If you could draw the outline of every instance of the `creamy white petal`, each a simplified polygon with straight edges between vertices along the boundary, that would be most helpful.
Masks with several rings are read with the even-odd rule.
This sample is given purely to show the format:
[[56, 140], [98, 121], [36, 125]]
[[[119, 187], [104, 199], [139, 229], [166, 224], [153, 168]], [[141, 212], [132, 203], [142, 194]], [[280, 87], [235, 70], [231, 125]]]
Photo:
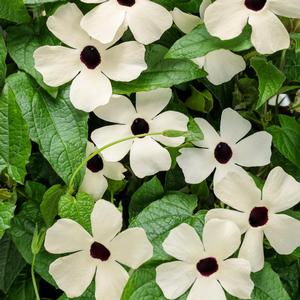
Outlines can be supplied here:
[[282, 214], [269, 214], [269, 220], [266, 227], [264, 228], [264, 232], [266, 236], [272, 247], [280, 254], [285, 254], [283, 255], [291, 254], [296, 248], [300, 246], [300, 221], [296, 219], [286, 215]]
[[[78, 251], [80, 250], [89, 249], [92, 242], [92, 238], [88, 232], [80, 225], [76, 222], [70, 219], [59, 219], [53, 226], [48, 229], [46, 233], [44, 246], [47, 251], [51, 253], [57, 254], [61, 254], [65, 253]], [[73, 238], [76, 236], [76, 239]]]
[[197, 276], [197, 271], [195, 265], [194, 265], [179, 261], [170, 262], [162, 264], [156, 268], [156, 282], [159, 286], [163, 292], [164, 296], [168, 299], [176, 299], [180, 296], [184, 294], [191, 286], [195, 280]]
[[144, 92], [137, 92], [136, 95], [136, 109], [138, 113], [142, 116], [147, 119], [152, 119], [160, 113], [168, 104], [172, 97], [172, 90], [169, 88], [161, 88], [153, 90]]
[[172, 12], [173, 20], [176, 26], [184, 33], [188, 33], [192, 31], [195, 27], [201, 23], [201, 19], [198, 17], [194, 15], [186, 13], [182, 11], [178, 8], [176, 6]]
[[94, 199], [97, 200], [101, 199], [107, 189], [108, 185], [106, 178], [104, 176], [102, 171], [95, 173], [86, 168], [86, 172], [80, 187], [79, 190], [87, 193], [93, 196]]
[[267, 10], [263, 10], [262, 12], [250, 15], [249, 19], [249, 23], [252, 28], [251, 42], [258, 52], [262, 54], [271, 54], [280, 50], [289, 48], [290, 42], [290, 38], [287, 30], [278, 17], [271, 12]]
[[151, 1], [138, 1], [127, 13], [126, 19], [129, 27], [135, 39], [139, 42], [146, 45], [160, 39], [163, 33], [172, 26], [173, 21], [172, 16], [169, 11], [162, 6]]
[[103, 174], [108, 178], [114, 180], [123, 180], [125, 176], [122, 174], [128, 170], [119, 162], [114, 162], [104, 161], [104, 163]]
[[206, 10], [204, 16], [204, 22], [206, 26], [208, 31], [211, 35], [216, 36], [223, 40], [231, 39], [240, 35], [243, 29], [247, 23], [249, 13], [242, 0], [223, 0], [221, 1], [216, 1], [209, 6]]
[[[187, 116], [182, 113], [174, 111], [167, 111], [160, 114], [153, 119], [150, 123], [150, 131], [153, 132], [162, 132], [166, 130], [173, 130], [186, 131], [188, 130], [187, 125], [189, 120]], [[176, 147], [180, 145], [184, 142], [185, 138], [183, 137], [171, 138], [167, 137], [160, 135], [162, 136], [153, 136], [154, 139], [167, 146], [172, 147]]]
[[95, 205], [91, 215], [91, 221], [93, 236], [97, 242], [106, 244], [112, 240], [121, 230], [122, 226], [122, 213], [111, 203], [104, 200], [100, 200], [95, 203]]
[[162, 244], [162, 246], [165, 252], [179, 260], [189, 263], [194, 264], [199, 261], [200, 258], [203, 253], [203, 246], [199, 236], [193, 227], [185, 223], [183, 223], [171, 230], [169, 234]]
[[160, 171], [166, 171], [170, 169], [171, 165], [171, 158], [169, 152], [157, 142], [150, 137], [143, 137], [145, 138], [135, 139], [132, 145], [130, 152], [130, 165], [135, 175], [140, 178], [147, 176], [153, 175]]
[[237, 74], [246, 69], [246, 64], [242, 56], [236, 54], [228, 50], [223, 49], [219, 49], [211, 52], [206, 55], [206, 60], [204, 65], [204, 69], [208, 74], [207, 79], [215, 85], [219, 85], [229, 81]]
[[[92, 140], [96, 145], [98, 149], [111, 143], [124, 138], [128, 137], [132, 135], [132, 133], [129, 126], [125, 125], [109, 125], [111, 126], [106, 126], [99, 128], [92, 132], [91, 137]], [[120, 161], [129, 151], [133, 142], [132, 140], [128, 140], [110, 147], [107, 149], [101, 152], [105, 160], [110, 161]]]
[[50, 31], [58, 38], [63, 42], [68, 45], [72, 47], [77, 49], [82, 50], [83, 47], [87, 46], [90, 38], [86, 32], [80, 27], [80, 22], [83, 15], [79, 8], [73, 3], [67, 3], [67, 4], [60, 6], [53, 15], [48, 18], [47, 22], [47, 26]]
[[251, 123], [240, 115], [239, 113], [230, 108], [226, 108], [222, 113], [221, 119], [220, 130], [220, 134], [223, 139], [227, 142], [232, 144], [236, 143], [240, 140], [250, 131], [251, 127]]
[[197, 300], [201, 299], [218, 300], [226, 300], [225, 292], [223, 290], [221, 286], [217, 280], [216, 279], [206, 278], [201, 277], [203, 278], [198, 277], [198, 278], [194, 284], [187, 298], [187, 300]]
[[81, 70], [82, 66], [79, 58], [80, 54], [77, 50], [64, 47], [60, 46], [42, 46], [35, 50], [33, 55], [35, 63], [36, 70], [42, 74], [43, 80], [47, 85], [56, 87], [66, 83], [73, 79]]
[[119, 262], [131, 268], [136, 269], [152, 257], [153, 253], [153, 246], [149, 241], [146, 234], [144, 229], [140, 228], [129, 228], [116, 236], [110, 243], [109, 248], [111, 252], [114, 259]]
[[290, 106], [292, 102], [288, 94], [278, 94], [272, 97], [268, 100], [268, 105], [273, 106], [279, 105], [281, 107], [286, 107]]
[[73, 80], [71, 85], [70, 92], [70, 100], [75, 108], [88, 112], [92, 111], [97, 107], [101, 105], [105, 105], [109, 100], [112, 95], [112, 87], [109, 79], [100, 72], [100, 70], [90, 70], [86, 68]]
[[136, 111], [131, 101], [126, 97], [122, 95], [113, 95], [108, 103], [105, 105], [97, 107], [94, 111], [97, 117], [106, 121], [111, 122], [131, 125], [132, 120], [133, 121], [136, 114]]
[[261, 270], [264, 266], [264, 255], [263, 240], [264, 234], [262, 229], [258, 228], [249, 228], [245, 235], [244, 239], [239, 252], [239, 258], [242, 258], [250, 262], [252, 272], [256, 272]]
[[201, 56], [203, 57], [200, 57], [192, 59], [193, 62], [199, 66], [199, 68], [203, 68], [206, 61], [206, 56]]
[[180, 150], [181, 155], [178, 156], [176, 160], [179, 166], [182, 170], [187, 183], [195, 184], [199, 183], [203, 181], [212, 173], [216, 166], [215, 158], [214, 158], [213, 154], [210, 150], [206, 149], [188, 148], [184, 148]]
[[269, 9], [274, 13], [278, 15], [287, 17], [292, 18], [300, 18], [300, 2], [297, 0], [287, 0], [283, 2], [280, 0], [269, 0]]
[[223, 202], [231, 207], [244, 212], [249, 212], [253, 208], [260, 203], [261, 197], [261, 192], [250, 175], [245, 174], [241, 174], [233, 172], [235, 173], [230, 173], [214, 186], [214, 192], [217, 197]]
[[234, 296], [238, 297], [242, 299], [251, 299], [251, 294], [254, 288], [254, 284], [250, 277], [251, 269], [250, 263], [246, 260], [233, 258], [222, 262], [221, 261], [220, 270], [218, 273], [218, 279], [225, 290], [230, 294]]
[[237, 225], [231, 221], [227, 220], [213, 219], [208, 221], [205, 225], [203, 229], [202, 239], [205, 250], [208, 254], [212, 256], [222, 260], [227, 258], [233, 254], [239, 247], [241, 242], [241, 232]]
[[135, 79], [139, 77], [142, 72], [147, 69], [147, 65], [144, 58], [145, 56], [145, 47], [142, 45], [134, 41], [128, 41], [130, 42], [125, 42], [111, 48], [105, 51], [102, 56], [102, 61], [101, 66], [103, 73], [113, 80], [118, 81], [122, 81], [127, 82]]
[[66, 256], [58, 258], [54, 262], [50, 264], [49, 271], [50, 274], [54, 279], [60, 289], [64, 291], [66, 295], [70, 298], [79, 297], [87, 288], [90, 284], [94, 276], [96, 269], [96, 263], [90, 255], [89, 251], [82, 251]]
[[81, 0], [81, 2], [88, 3], [101, 3], [106, 1], [108, 0]]
[[280, 212], [291, 208], [297, 204], [300, 200], [300, 183], [296, 181], [293, 177], [288, 174], [280, 167], [276, 167], [270, 172], [266, 180], [265, 184], [263, 188], [263, 201], [268, 203], [268, 208], [273, 212]]
[[95, 294], [96, 300], [120, 300], [123, 290], [129, 278], [128, 274], [124, 268], [116, 262], [112, 261], [107, 262], [109, 263], [104, 263], [100, 265], [97, 269], [96, 276], [96, 289]]
[[207, 8], [211, 5], [212, 1], [210, 0], [203, 0], [201, 3], [201, 4], [199, 8], [199, 13], [201, 20], [204, 20], [204, 15]]
[[239, 166], [234, 163], [234, 158], [232, 158], [228, 163], [224, 164], [222, 164], [218, 163], [214, 175], [213, 180], [213, 184], [215, 185], [221, 181], [224, 177], [228, 176], [228, 174], [233, 173], [241, 174], [244, 175], [248, 175], [248, 174], [243, 168]]
[[233, 222], [239, 227], [242, 234], [249, 228], [249, 224], [248, 219], [249, 214], [247, 213], [232, 210], [228, 209], [217, 208], [215, 209], [210, 209], [207, 213], [205, 217], [205, 221], [207, 222], [212, 219], [218, 219], [229, 220]]

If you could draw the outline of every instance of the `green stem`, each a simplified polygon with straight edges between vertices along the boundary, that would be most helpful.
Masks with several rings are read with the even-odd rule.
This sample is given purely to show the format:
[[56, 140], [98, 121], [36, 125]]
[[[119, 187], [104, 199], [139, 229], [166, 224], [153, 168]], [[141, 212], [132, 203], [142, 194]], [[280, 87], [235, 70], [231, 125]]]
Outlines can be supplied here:
[[39, 292], [38, 289], [35, 276], [35, 268], [36, 254], [33, 254], [33, 258], [31, 268], [31, 273], [32, 281], [33, 285], [36, 298], [36, 300], [40, 300]]

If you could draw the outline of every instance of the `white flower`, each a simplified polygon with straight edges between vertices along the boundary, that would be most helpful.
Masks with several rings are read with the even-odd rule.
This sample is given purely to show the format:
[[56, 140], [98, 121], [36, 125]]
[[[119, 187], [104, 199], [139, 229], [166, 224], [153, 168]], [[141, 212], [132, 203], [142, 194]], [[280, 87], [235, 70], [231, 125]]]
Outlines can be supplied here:
[[[106, 161], [100, 154], [93, 157], [87, 164], [85, 175], [82, 183], [80, 187], [80, 191], [83, 191], [92, 195], [95, 200], [101, 199], [106, 190], [108, 186], [107, 178], [114, 180], [121, 180], [125, 178], [123, 174], [126, 170], [123, 165], [119, 162], [112, 162]], [[86, 152], [87, 157], [95, 151], [96, 147], [90, 142], [88, 142], [87, 149], [87, 154]]]
[[262, 269], [264, 265], [263, 237], [265, 235], [271, 246], [280, 254], [291, 254], [300, 244], [300, 221], [284, 214], [277, 214], [296, 205], [300, 200], [300, 184], [291, 176], [285, 173], [282, 168], [276, 167], [270, 173], [266, 181], [262, 192], [257, 187], [254, 181], [249, 175], [243, 174], [229, 174], [213, 188], [217, 197], [223, 202], [238, 211], [226, 209], [214, 209], [209, 211], [206, 216], [206, 220], [217, 218], [225, 219], [233, 221], [240, 227], [241, 233], [246, 233], [239, 253], [239, 257], [246, 259], [251, 263], [252, 271], [256, 272]]
[[223, 288], [230, 294], [243, 299], [250, 299], [254, 285], [250, 277], [251, 268], [249, 262], [243, 259], [237, 258], [228, 259], [239, 247], [241, 240], [240, 230], [233, 222], [215, 219], [206, 223], [203, 230], [202, 243], [194, 228], [189, 225], [184, 223], [172, 230], [164, 242], [163, 247], [164, 251], [179, 260], [165, 263], [157, 267], [156, 281], [162, 290], [166, 299], [175, 299], [182, 295], [192, 286], [186, 300], [227, 300]]
[[144, 60], [145, 50], [144, 46], [134, 41], [122, 43], [114, 47], [110, 48], [111, 44], [104, 45], [93, 39], [80, 27], [80, 22], [83, 16], [81, 12], [75, 4], [69, 3], [58, 8], [53, 16], [49, 17], [47, 22], [47, 26], [52, 33], [71, 48], [60, 46], [44, 46], [37, 49], [34, 53], [35, 67], [43, 76], [44, 82], [50, 86], [59, 86], [73, 80], [70, 90], [70, 99], [73, 105], [77, 108], [87, 112], [91, 111], [100, 105], [106, 104], [109, 100], [112, 94], [112, 87], [109, 79], [120, 81], [130, 81], [137, 78], [140, 74], [147, 66]]
[[234, 110], [228, 108], [222, 111], [220, 130], [220, 136], [215, 130], [205, 119], [199, 118], [195, 119], [204, 134], [204, 139], [193, 144], [201, 148], [184, 148], [180, 150], [182, 154], [176, 159], [183, 172], [187, 183], [199, 183], [204, 180], [216, 169], [214, 176], [214, 185], [229, 172], [247, 173], [241, 166], [247, 167], [262, 166], [270, 164], [272, 136], [268, 133], [264, 131], [260, 131], [242, 139], [251, 129], [251, 123], [247, 120], [243, 118]]
[[209, 33], [214, 36], [216, 36], [223, 40], [231, 39], [240, 35], [247, 23], [251, 24], [252, 30], [251, 41], [257, 51], [263, 54], [270, 54], [280, 50], [288, 48], [290, 44], [290, 40], [289, 33], [276, 15], [294, 18], [300, 18], [300, 0], [295, 0], [217, 0], [207, 8], [204, 17], [204, 21]]
[[[98, 117], [106, 121], [119, 123], [116, 125], [105, 126], [95, 130], [92, 134], [91, 138], [98, 148], [120, 139], [134, 135], [158, 132], [170, 129], [182, 131], [187, 131], [188, 117], [181, 113], [174, 111], [167, 111], [160, 113], [167, 105], [171, 99], [172, 95], [171, 89], [168, 88], [164, 89], [159, 89], [147, 92], [142, 92], [136, 93], [136, 109], [129, 99], [123, 96], [115, 95], [107, 105], [97, 108], [94, 112]], [[105, 159], [109, 161], [120, 161], [130, 150], [130, 165], [134, 173], [140, 178], [154, 174], [160, 171], [167, 171], [171, 166], [171, 158], [169, 152], [158, 143], [175, 148], [184, 142], [184, 137], [171, 138], [158, 135], [156, 136], [149, 136], [126, 141], [113, 146], [103, 151], [102, 154]]]
[[86, 289], [90, 284], [95, 274], [96, 296], [96, 300], [119, 300], [129, 276], [125, 269], [119, 264], [121, 263], [135, 269], [152, 257], [153, 248], [142, 228], [131, 228], [119, 233], [122, 227], [122, 214], [115, 206], [104, 200], [98, 200], [95, 205], [91, 217], [92, 231], [93, 237], [81, 225], [70, 219], [60, 219], [53, 226], [47, 230], [45, 241], [45, 247], [47, 251], [56, 254], [73, 253], [56, 259], [50, 266], [49, 272], [53, 277], [60, 289], [64, 291], [69, 298], [79, 297]]
[[[237, 74], [246, 69], [246, 64], [242, 56], [237, 55], [229, 50], [223, 49], [219, 49], [210, 52], [204, 56], [192, 59], [192, 61], [205, 70], [208, 74], [207, 79], [215, 85], [219, 85], [229, 81]], [[187, 33], [191, 32], [197, 25], [201, 23], [201, 19], [199, 17], [189, 14], [182, 12], [180, 9], [176, 8], [172, 11], [174, 22], [176, 25], [182, 32]], [[209, 0], [207, 1], [203, 1], [200, 7], [200, 15], [204, 14], [204, 10], [210, 2]]]
[[272, 106], [276, 106], [276, 104], [281, 107], [286, 107], [290, 106], [291, 102], [289, 95], [285, 94], [279, 94], [274, 96], [268, 100], [268, 105]]
[[85, 15], [81, 22], [81, 26], [93, 37], [103, 43], [108, 43], [112, 41], [120, 28], [125, 32], [129, 27], [135, 39], [141, 43], [145, 44], [149, 44], [159, 39], [165, 31], [172, 26], [172, 16], [165, 8], [160, 5], [148, 0], [81, 0], [82, 2], [91, 3], [102, 3]]

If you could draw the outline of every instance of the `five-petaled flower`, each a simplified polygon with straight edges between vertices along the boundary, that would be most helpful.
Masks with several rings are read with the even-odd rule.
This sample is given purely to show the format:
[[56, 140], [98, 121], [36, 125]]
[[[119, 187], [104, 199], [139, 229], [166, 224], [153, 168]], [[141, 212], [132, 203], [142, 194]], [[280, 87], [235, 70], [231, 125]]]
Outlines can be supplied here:
[[233, 221], [240, 227], [241, 233], [245, 233], [245, 237], [239, 252], [239, 257], [246, 259], [251, 263], [252, 271], [256, 272], [262, 269], [264, 265], [263, 236], [265, 235], [272, 247], [280, 254], [291, 254], [300, 244], [300, 221], [297, 220], [285, 214], [278, 214], [296, 205], [300, 200], [300, 184], [293, 177], [289, 175], [280, 167], [276, 167], [270, 173], [266, 181], [262, 191], [257, 187], [253, 179], [249, 175], [241, 174], [229, 174], [213, 188], [217, 197], [224, 203], [237, 210], [237, 211], [219, 208], [210, 210], [206, 216], [206, 220], [217, 218], [225, 219]]
[[226, 299], [224, 289], [230, 294], [243, 299], [249, 299], [254, 286], [250, 276], [251, 268], [249, 262], [244, 259], [238, 258], [229, 258], [239, 247], [241, 240], [241, 234], [239, 229], [233, 222], [229, 221], [214, 219], [206, 223], [203, 228], [202, 243], [194, 228], [189, 225], [184, 223], [173, 229], [163, 243], [163, 249], [167, 253], [178, 260], [176, 261], [165, 263], [157, 267], [156, 281], [162, 290], [166, 299], [175, 299], [182, 295], [192, 286], [186, 300], [212, 299], [217, 300], [222, 300]]
[[81, 225], [70, 219], [60, 219], [53, 226], [47, 230], [45, 241], [45, 247], [48, 252], [58, 254], [73, 253], [66, 256], [58, 258], [50, 265], [49, 272], [53, 277], [60, 289], [64, 291], [68, 297], [79, 297], [86, 289], [89, 286], [95, 274], [95, 295], [97, 300], [109, 299], [110, 300], [119, 300], [129, 276], [126, 270], [119, 263], [123, 264], [135, 269], [152, 257], [153, 249], [151, 244], [148, 240], [144, 229], [140, 228], [131, 228], [119, 233], [122, 227], [122, 214], [114, 205], [107, 201], [103, 200], [98, 200], [95, 205], [91, 215], [92, 237]]

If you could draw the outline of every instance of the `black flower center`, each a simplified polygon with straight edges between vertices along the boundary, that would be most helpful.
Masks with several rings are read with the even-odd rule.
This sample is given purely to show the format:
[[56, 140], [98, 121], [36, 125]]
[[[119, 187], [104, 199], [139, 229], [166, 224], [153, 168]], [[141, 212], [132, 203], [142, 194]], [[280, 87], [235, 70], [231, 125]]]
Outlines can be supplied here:
[[98, 259], [100, 259], [102, 261], [107, 261], [109, 258], [111, 254], [109, 250], [103, 245], [97, 242], [94, 242], [91, 246], [90, 250], [90, 254], [93, 258]]
[[206, 277], [207, 277], [218, 271], [218, 267], [217, 260], [213, 257], [207, 257], [209, 258], [201, 259], [197, 264], [197, 269], [200, 273], [202, 275]]
[[89, 160], [87, 164], [87, 168], [94, 173], [96, 173], [102, 170], [103, 168], [104, 167], [102, 158], [98, 155], [95, 156], [91, 159]]
[[216, 146], [214, 153], [215, 157], [218, 162], [222, 164], [226, 164], [231, 158], [233, 153], [232, 154], [232, 150], [228, 144], [221, 142]]
[[249, 222], [252, 227], [259, 227], [265, 225], [268, 221], [268, 209], [265, 207], [256, 207], [252, 209], [252, 210], [249, 217]]
[[134, 135], [145, 134], [149, 132], [149, 126], [148, 122], [141, 118], [136, 118], [133, 122], [131, 126], [131, 130]]
[[245, 0], [245, 6], [249, 9], [256, 11], [262, 10], [265, 5], [267, 1], [268, 0]]
[[135, 0], [117, 0], [120, 5], [131, 7], [132, 6], [135, 4]]
[[87, 68], [91, 69], [95, 69], [101, 62], [101, 57], [99, 51], [93, 46], [86, 46], [82, 51], [80, 55], [80, 57], [81, 61], [85, 64]]

